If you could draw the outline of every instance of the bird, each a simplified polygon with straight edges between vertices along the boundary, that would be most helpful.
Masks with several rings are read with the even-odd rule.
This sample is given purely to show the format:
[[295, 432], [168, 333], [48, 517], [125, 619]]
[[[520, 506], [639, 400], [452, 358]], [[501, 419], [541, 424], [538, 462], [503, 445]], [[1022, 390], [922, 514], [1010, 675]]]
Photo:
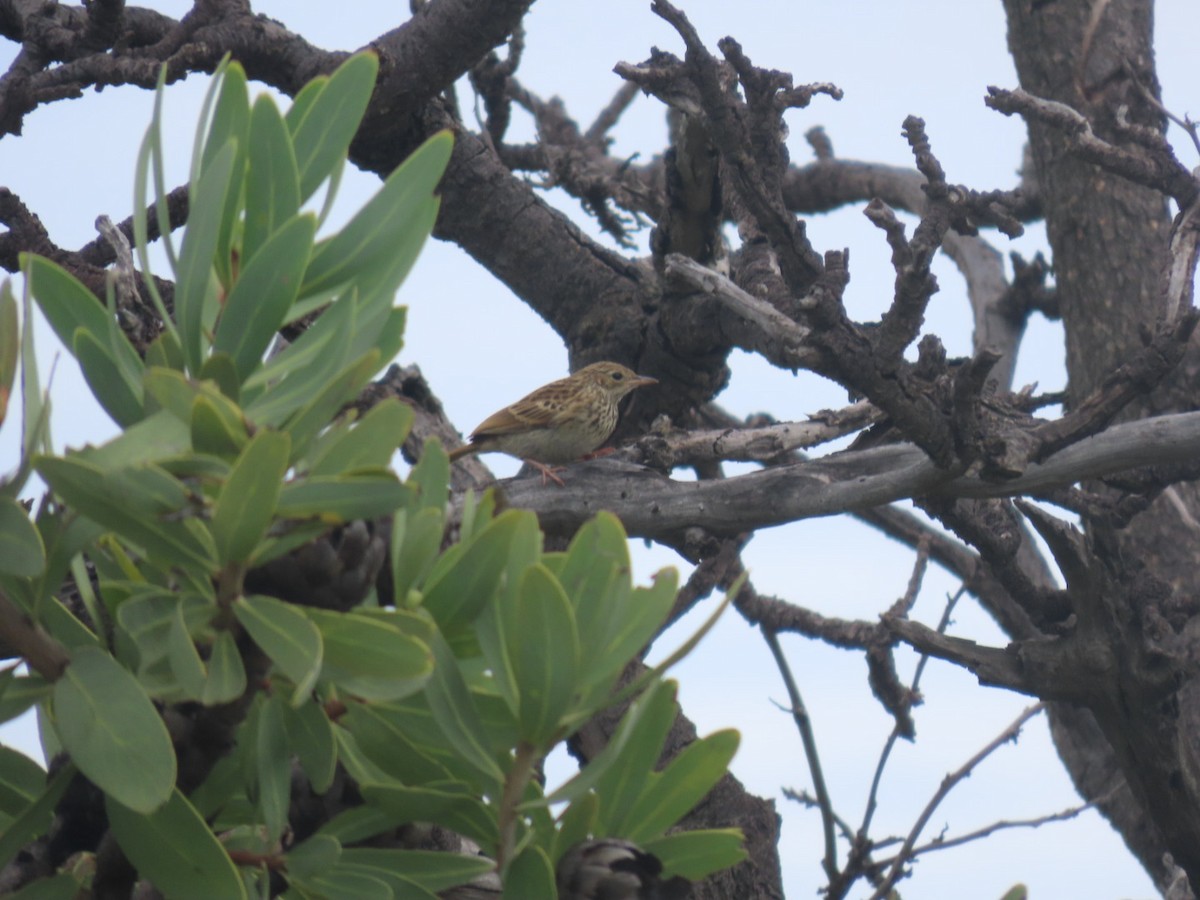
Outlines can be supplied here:
[[449, 452], [451, 462], [472, 454], [484, 452], [502, 452], [530, 463], [542, 472], [544, 481], [549, 477], [562, 485], [553, 467], [586, 457], [596, 451], [615, 431], [618, 418], [618, 403], [625, 395], [638, 388], [656, 384], [658, 379], [640, 375], [620, 364], [606, 361], [589, 365], [568, 376], [545, 385], [489, 416], [472, 431], [468, 443]]

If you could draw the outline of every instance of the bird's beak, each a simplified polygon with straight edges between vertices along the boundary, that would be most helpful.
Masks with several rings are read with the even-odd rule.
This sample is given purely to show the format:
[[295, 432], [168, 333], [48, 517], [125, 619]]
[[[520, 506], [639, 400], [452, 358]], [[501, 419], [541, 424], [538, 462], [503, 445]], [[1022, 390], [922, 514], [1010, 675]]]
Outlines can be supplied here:
[[657, 379], [647, 376], [637, 375], [633, 382], [634, 387], [650, 386], [658, 383]]

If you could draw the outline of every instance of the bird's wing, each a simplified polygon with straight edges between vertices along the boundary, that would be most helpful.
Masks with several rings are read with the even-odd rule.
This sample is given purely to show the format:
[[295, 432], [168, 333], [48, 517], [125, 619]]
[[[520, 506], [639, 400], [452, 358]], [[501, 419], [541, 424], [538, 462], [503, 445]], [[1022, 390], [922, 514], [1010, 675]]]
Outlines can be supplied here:
[[513, 404], [489, 416], [472, 432], [472, 438], [512, 434], [558, 425], [562, 417], [568, 393], [561, 388], [558, 381], [541, 388]]

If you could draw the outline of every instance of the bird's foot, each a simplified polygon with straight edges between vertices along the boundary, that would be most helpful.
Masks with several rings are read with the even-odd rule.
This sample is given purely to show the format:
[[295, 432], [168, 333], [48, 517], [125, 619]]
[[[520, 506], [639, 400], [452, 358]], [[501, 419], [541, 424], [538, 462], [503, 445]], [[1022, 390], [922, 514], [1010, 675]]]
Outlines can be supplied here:
[[580, 459], [583, 461], [591, 460], [601, 458], [615, 453], [617, 448], [613, 447], [605, 447], [583, 455]]
[[548, 465], [531, 459], [525, 459], [524, 462], [540, 472], [542, 476], [542, 485], [545, 486], [548, 480], [553, 481], [561, 487], [565, 487], [565, 482], [559, 477], [558, 472], [566, 471], [566, 467]]

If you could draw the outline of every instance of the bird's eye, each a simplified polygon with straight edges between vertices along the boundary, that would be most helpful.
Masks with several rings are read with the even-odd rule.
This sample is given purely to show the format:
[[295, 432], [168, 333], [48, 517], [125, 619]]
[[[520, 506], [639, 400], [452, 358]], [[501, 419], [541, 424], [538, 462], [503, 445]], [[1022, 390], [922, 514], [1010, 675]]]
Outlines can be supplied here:
[[619, 372], [613, 372], [612, 375], [613, 380], [618, 381], [623, 380], [623, 374]]

